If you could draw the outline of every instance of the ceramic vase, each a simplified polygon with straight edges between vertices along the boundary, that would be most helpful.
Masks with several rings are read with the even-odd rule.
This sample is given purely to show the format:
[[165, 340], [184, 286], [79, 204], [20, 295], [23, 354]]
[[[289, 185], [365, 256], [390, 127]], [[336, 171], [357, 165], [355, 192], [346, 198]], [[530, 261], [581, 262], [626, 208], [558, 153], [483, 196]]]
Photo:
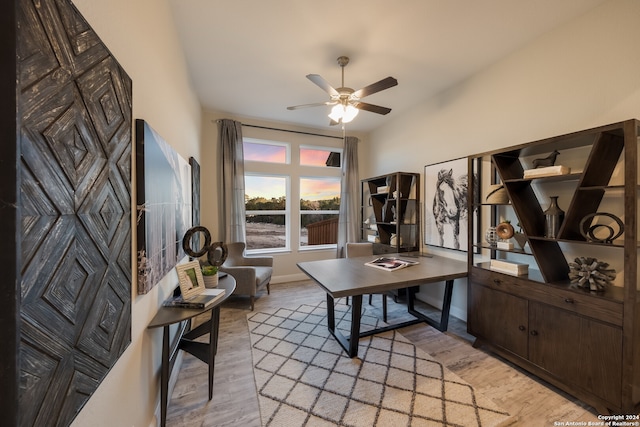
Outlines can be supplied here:
[[545, 232], [544, 236], [548, 238], [557, 238], [560, 227], [564, 218], [564, 211], [559, 207], [557, 201], [559, 196], [551, 196], [550, 199], [550, 206], [544, 211], [545, 219]]
[[211, 275], [203, 276], [204, 282], [206, 288], [216, 288], [218, 284], [218, 273]]

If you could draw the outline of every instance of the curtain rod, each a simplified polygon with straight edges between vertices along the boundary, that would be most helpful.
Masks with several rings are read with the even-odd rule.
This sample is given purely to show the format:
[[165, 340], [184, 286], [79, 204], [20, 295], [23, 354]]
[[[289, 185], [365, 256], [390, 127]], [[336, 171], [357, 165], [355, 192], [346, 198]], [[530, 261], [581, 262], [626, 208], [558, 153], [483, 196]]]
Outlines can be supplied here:
[[[339, 137], [328, 135], [319, 134], [310, 132], [298, 131], [278, 128], [254, 125], [243, 123], [241, 121], [241, 125], [245, 127], [249, 127], [268, 130], [272, 130], [286, 132], [315, 136], [330, 138], [339, 139], [344, 139], [343, 137]], [[216, 124], [220, 122], [220, 120], [216, 120]]]

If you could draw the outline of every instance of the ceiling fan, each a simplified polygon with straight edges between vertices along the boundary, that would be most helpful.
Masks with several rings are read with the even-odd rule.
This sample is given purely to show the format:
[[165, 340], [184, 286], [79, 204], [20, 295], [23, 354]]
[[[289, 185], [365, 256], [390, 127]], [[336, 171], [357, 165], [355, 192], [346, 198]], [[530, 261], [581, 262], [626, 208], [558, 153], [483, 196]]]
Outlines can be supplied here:
[[388, 77], [358, 90], [357, 91], [344, 85], [344, 68], [349, 62], [348, 56], [339, 56], [337, 61], [342, 70], [342, 84], [340, 88], [335, 89], [323, 78], [317, 74], [309, 74], [305, 77], [329, 94], [331, 100], [323, 102], [286, 107], [289, 110], [327, 105], [328, 106], [334, 106], [329, 117], [331, 120], [329, 125], [336, 125], [340, 123], [347, 123], [355, 118], [359, 110], [363, 110], [385, 115], [389, 113], [392, 109], [359, 101], [365, 97], [397, 85], [398, 83], [396, 79], [392, 77]]

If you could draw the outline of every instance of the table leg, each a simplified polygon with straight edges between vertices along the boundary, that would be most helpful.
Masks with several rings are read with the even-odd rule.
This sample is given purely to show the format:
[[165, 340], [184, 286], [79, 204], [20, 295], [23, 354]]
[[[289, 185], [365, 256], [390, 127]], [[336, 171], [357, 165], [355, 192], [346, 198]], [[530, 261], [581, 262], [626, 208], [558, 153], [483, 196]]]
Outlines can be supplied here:
[[165, 427], [166, 423], [168, 400], [168, 392], [169, 370], [170, 363], [169, 358], [169, 352], [170, 331], [168, 325], [163, 328], [162, 358], [161, 373], [161, 427]]
[[407, 288], [408, 298], [407, 306], [409, 313], [420, 319], [439, 330], [443, 332], [447, 330], [448, 326], [449, 317], [453, 286], [454, 280], [447, 280], [445, 283], [445, 290], [440, 320], [439, 322], [432, 319], [424, 314], [419, 312], [414, 308], [415, 292], [412, 288]]
[[329, 331], [333, 333], [335, 330], [335, 320], [334, 299], [331, 295], [327, 293], [326, 295], [327, 315], [328, 327]]
[[209, 367], [209, 400], [213, 399], [212, 398], [213, 392], [214, 370], [215, 360], [215, 356], [217, 352], [217, 345], [218, 341], [219, 329], [220, 307], [218, 306], [212, 309], [210, 325], [211, 324], [210, 330], [209, 357], [208, 363]]
[[360, 333], [361, 317], [362, 303], [362, 295], [355, 295], [352, 299], [352, 305], [351, 328], [350, 333], [348, 355], [353, 358], [357, 356], [358, 350], [359, 341]]
[[335, 317], [334, 300], [330, 294], [327, 294], [327, 316], [328, 330], [334, 337], [351, 358], [352, 358], [357, 356], [360, 334], [360, 330], [362, 303], [362, 295], [356, 295], [352, 297], [352, 311], [351, 320], [350, 337], [345, 337], [340, 331], [336, 329]]

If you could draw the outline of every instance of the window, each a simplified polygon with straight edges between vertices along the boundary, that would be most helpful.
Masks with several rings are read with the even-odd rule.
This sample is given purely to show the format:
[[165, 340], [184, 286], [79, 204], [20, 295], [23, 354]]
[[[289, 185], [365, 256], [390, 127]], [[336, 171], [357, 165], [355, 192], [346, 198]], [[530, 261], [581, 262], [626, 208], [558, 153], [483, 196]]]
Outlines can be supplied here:
[[270, 249], [282, 249], [288, 247], [287, 218], [287, 210], [288, 177], [245, 174], [245, 197], [247, 250]]
[[273, 163], [286, 164], [290, 163], [290, 151], [287, 144], [275, 142], [244, 138], [243, 141], [244, 161], [255, 161]]
[[335, 167], [340, 168], [341, 164], [340, 161], [341, 157], [339, 152], [323, 148], [302, 146], [300, 149], [300, 164], [303, 166]]
[[300, 246], [333, 245], [337, 244], [337, 229], [340, 199], [340, 177], [300, 178]]
[[[305, 145], [295, 142], [270, 141], [250, 138], [244, 138], [243, 144], [245, 161], [245, 196], [247, 249], [248, 253], [291, 250], [292, 246], [301, 249], [333, 248], [337, 242], [337, 225], [339, 209], [341, 172], [340, 167], [341, 149], [332, 147]], [[342, 144], [339, 140], [332, 145]]]

